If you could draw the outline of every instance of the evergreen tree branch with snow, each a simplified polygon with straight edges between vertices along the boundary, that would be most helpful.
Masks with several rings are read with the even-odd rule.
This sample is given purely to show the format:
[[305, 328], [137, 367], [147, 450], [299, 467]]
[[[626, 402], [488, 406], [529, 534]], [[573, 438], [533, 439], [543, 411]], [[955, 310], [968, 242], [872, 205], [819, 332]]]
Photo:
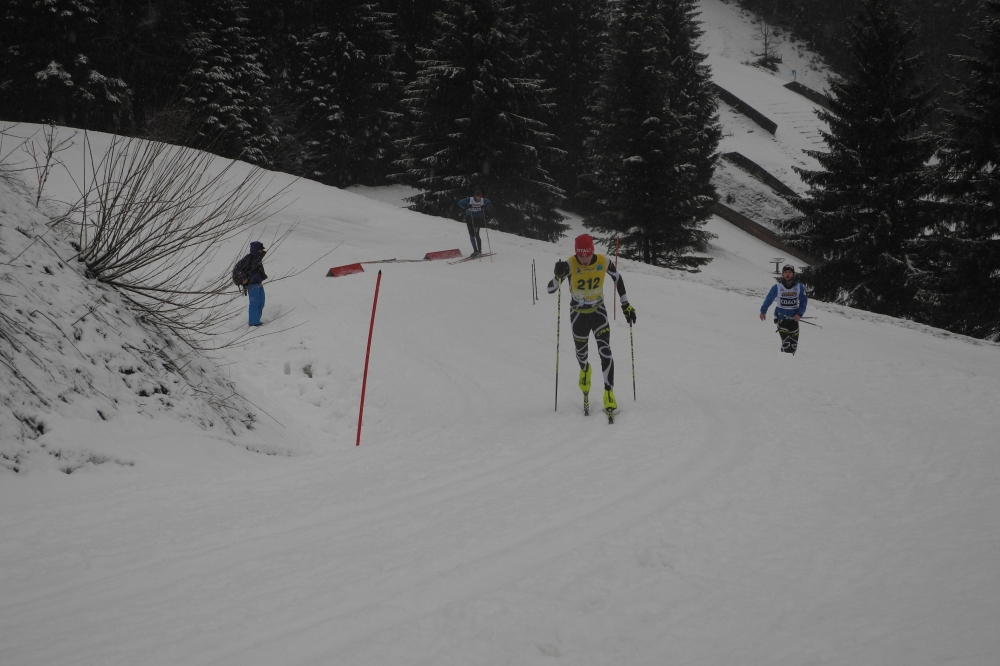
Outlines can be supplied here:
[[270, 152], [278, 143], [271, 121], [270, 106], [266, 103], [268, 79], [257, 56], [259, 48], [256, 39], [249, 33], [244, 0], [218, 0], [218, 2], [193, 5], [186, 19], [188, 36], [184, 44], [185, 53], [193, 63], [181, 83], [181, 105], [190, 114], [187, 129], [192, 135], [189, 145], [229, 158], [239, 159], [264, 166], [271, 164]]
[[984, 17], [977, 30], [977, 56], [956, 57], [967, 74], [959, 82], [955, 98], [957, 110], [946, 113], [946, 130], [941, 143], [936, 178], [939, 205], [932, 233], [920, 237], [916, 246], [921, 258], [921, 299], [930, 310], [932, 324], [975, 337], [997, 339], [1000, 335], [1000, 222], [998, 218], [1000, 198], [1000, 0], [986, 0], [983, 4]]
[[555, 152], [554, 139], [542, 119], [547, 112], [549, 91], [541, 80], [535, 77], [537, 53], [528, 48], [523, 20], [509, 0], [448, 0], [435, 16], [436, 36], [432, 46], [421, 50], [418, 77], [408, 85], [404, 102], [412, 122], [411, 135], [401, 141], [404, 154], [394, 179], [425, 191], [410, 199], [414, 210], [440, 216], [455, 217], [457, 201], [479, 188], [493, 202], [491, 213], [501, 230], [533, 238], [555, 240], [566, 227], [555, 207], [563, 196], [544, 167], [544, 159]]
[[606, 36], [609, 6], [605, 0], [551, 0], [543, 3], [518, 0], [526, 19], [529, 42], [539, 49], [536, 76], [551, 87], [553, 104], [545, 108], [546, 114], [543, 120], [555, 130], [557, 147], [563, 151], [549, 155], [546, 165], [558, 186], [565, 191], [570, 203], [579, 204], [575, 199], [580, 187], [579, 178], [585, 170], [588, 108], [593, 104], [594, 82], [599, 79], [601, 53]]
[[584, 220], [585, 225], [601, 235], [609, 247], [619, 238], [619, 255], [659, 266], [695, 270], [712, 260], [695, 254], [706, 251], [712, 235], [702, 228], [717, 196], [711, 178], [721, 133], [717, 115], [717, 101], [710, 87], [709, 71], [695, 45], [699, 32], [694, 0], [621, 0], [612, 16], [608, 46], [603, 56], [602, 71], [591, 116], [590, 163], [583, 195], [595, 211]]
[[915, 300], [919, 275], [913, 242], [930, 225], [928, 197], [932, 189], [928, 164], [937, 143], [925, 124], [932, 110], [932, 92], [920, 86], [916, 79], [921, 57], [911, 52], [914, 30], [903, 23], [891, 0], [864, 0], [861, 14], [852, 23], [851, 51], [855, 60], [856, 76], [845, 81], [830, 78], [831, 109], [817, 111], [818, 117], [827, 123], [830, 131], [820, 131], [828, 150], [807, 152], [821, 164], [818, 170], [796, 169], [809, 188], [807, 196], [790, 200], [803, 214], [779, 223], [792, 245], [823, 261], [805, 272], [803, 278], [816, 298], [893, 316], [922, 318]]
[[118, 125], [130, 102], [131, 92], [123, 80], [108, 73], [97, 64], [99, 52], [98, 43], [103, 28], [98, 19], [98, 6], [94, 0], [50, 0], [46, 2], [31, 0], [7, 0], [0, 9], [0, 116], [5, 120], [28, 122], [51, 122], [85, 128], [104, 128]]
[[401, 46], [392, 28], [393, 14], [381, 11], [378, 4], [367, 0], [355, 0], [350, 2], [316, 3], [310, 9], [308, 22], [303, 21], [302, 34], [291, 34], [288, 74], [291, 96], [298, 109], [298, 125], [305, 138], [298, 159], [303, 174], [312, 179], [343, 188], [352, 184], [377, 185], [384, 183], [398, 154], [396, 144], [402, 119], [399, 101], [402, 95], [402, 73], [395, 70], [395, 52]]

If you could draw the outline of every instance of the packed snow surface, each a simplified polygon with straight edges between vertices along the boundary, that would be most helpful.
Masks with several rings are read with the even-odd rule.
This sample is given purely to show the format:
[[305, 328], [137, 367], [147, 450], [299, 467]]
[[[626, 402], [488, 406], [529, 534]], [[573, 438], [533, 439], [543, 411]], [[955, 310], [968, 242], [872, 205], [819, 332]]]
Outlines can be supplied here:
[[[85, 464], [66, 474], [54, 465], [26, 464], [24, 474], [0, 473], [0, 663], [14, 666], [175, 664], [537, 664], [846, 665], [996, 664], [1000, 646], [1000, 451], [997, 443], [1000, 348], [910, 323], [812, 301], [797, 356], [780, 354], [773, 324], [757, 320], [760, 302], [772, 282], [774, 250], [716, 218], [713, 262], [697, 275], [620, 261], [638, 323], [611, 322], [620, 418], [610, 426], [600, 413], [583, 416], [565, 294], [544, 293], [554, 262], [572, 253], [573, 234], [553, 245], [491, 231], [492, 260], [369, 264], [363, 274], [327, 279], [327, 268], [359, 261], [418, 259], [431, 250], [470, 249], [463, 224], [402, 210], [403, 187], [342, 191], [300, 180], [263, 236], [297, 223], [294, 233], [265, 260], [270, 275], [303, 272], [266, 285], [265, 325], [215, 361], [258, 413], [255, 430], [224, 436], [163, 411], [51, 419], [39, 445], [81, 449], [130, 464]], [[382, 274], [373, 334], [361, 444], [355, 447], [365, 355], [378, 269]], [[71, 181], [53, 175], [49, 195], [71, 200]], [[533, 302], [532, 263], [537, 267], [539, 302]], [[705, 0], [706, 12], [733, 9]]]

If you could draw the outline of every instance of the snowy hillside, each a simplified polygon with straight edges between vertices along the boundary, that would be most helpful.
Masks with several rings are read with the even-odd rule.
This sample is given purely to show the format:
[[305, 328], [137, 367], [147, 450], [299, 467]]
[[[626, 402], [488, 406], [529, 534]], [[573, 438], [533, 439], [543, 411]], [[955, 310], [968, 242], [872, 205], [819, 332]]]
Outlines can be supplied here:
[[[100, 316], [121, 315], [111, 331], [88, 319], [77, 340], [71, 322], [102, 296], [50, 258], [69, 246], [37, 243], [13, 262], [45, 220], [21, 193], [0, 190], [2, 304], [8, 315], [22, 302], [50, 302], [51, 323], [31, 318], [51, 351], [36, 381], [49, 388], [83, 375], [103, 397], [86, 388], [32, 407], [46, 425], [22, 447], [19, 474], [0, 467], [0, 663], [18, 666], [77, 664], [693, 664], [992, 665], [1000, 652], [1000, 452], [997, 445], [1000, 347], [901, 321], [813, 301], [797, 356], [780, 355], [773, 325], [756, 317], [772, 278], [774, 250], [716, 218], [713, 261], [697, 276], [623, 261], [621, 269], [639, 318], [634, 328], [635, 400], [629, 328], [619, 314], [611, 329], [621, 416], [614, 425], [582, 414], [565, 295], [562, 300], [558, 408], [555, 412], [557, 297], [544, 292], [554, 261], [572, 253], [572, 235], [553, 245], [491, 231], [492, 260], [371, 264], [359, 275], [327, 279], [327, 268], [359, 261], [420, 258], [430, 250], [469, 249], [464, 225], [400, 209], [401, 188], [343, 191], [300, 180], [269, 223], [264, 239], [296, 223], [295, 231], [264, 263], [272, 275], [304, 272], [266, 285], [265, 325], [201, 370], [207, 382], [232, 382], [258, 419], [253, 430], [197, 425], [209, 412], [183, 386], [198, 384], [154, 360], [149, 381], [170, 388], [171, 408], [119, 370], [143, 364], [142, 350], [157, 343], [107, 299]], [[738, 10], [715, 0], [705, 0], [706, 44], [717, 72], [736, 71], [751, 41]], [[745, 132], [727, 119], [728, 138], [795, 188], [790, 172], [806, 134]], [[360, 448], [354, 445], [372, 301], [378, 269], [382, 274]], [[52, 211], [74, 198], [73, 180], [62, 171], [46, 185]], [[236, 241], [219, 252], [219, 268], [242, 249]], [[531, 262], [538, 266], [540, 301], [532, 303]], [[69, 470], [48, 451], [60, 450], [79, 463]], [[104, 421], [97, 411], [107, 398], [118, 415]], [[77, 145], [63, 156], [66, 165], [82, 164]], [[748, 74], [732, 74], [720, 82], [735, 88]]]
[[[778, 126], [774, 136], [724, 103], [720, 104], [720, 117], [725, 132], [719, 148], [721, 153], [738, 152], [754, 161], [793, 190], [802, 193], [804, 186], [792, 167], [815, 169], [819, 164], [802, 151], [823, 149], [818, 130], [824, 126], [815, 116], [816, 104], [783, 86], [794, 80], [819, 92], [826, 90], [829, 73], [819, 58], [784, 34], [775, 38], [775, 50], [783, 58], [776, 73], [749, 65], [762, 49], [752, 14], [718, 0], [705, 0], [701, 5], [701, 19], [705, 32], [701, 41], [714, 82], [743, 100]], [[714, 180], [723, 201], [767, 227], [770, 219], [784, 219], [794, 214], [794, 209], [762, 183], [726, 161], [720, 159]]]

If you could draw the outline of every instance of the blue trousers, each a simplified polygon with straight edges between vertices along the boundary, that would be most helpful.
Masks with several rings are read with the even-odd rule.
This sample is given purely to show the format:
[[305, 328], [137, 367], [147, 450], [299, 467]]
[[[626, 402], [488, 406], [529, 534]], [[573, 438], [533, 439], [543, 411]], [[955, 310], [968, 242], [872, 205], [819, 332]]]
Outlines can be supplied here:
[[249, 285], [247, 288], [249, 303], [249, 325], [254, 326], [260, 325], [261, 321], [261, 317], [265, 302], [265, 294], [262, 285], [258, 284], [254, 285]]

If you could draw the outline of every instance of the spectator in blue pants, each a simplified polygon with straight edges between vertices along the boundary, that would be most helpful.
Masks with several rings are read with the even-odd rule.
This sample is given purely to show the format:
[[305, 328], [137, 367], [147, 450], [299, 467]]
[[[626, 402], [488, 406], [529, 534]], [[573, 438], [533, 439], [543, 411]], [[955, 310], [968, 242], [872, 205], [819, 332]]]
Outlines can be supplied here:
[[262, 243], [254, 240], [250, 245], [250, 253], [238, 262], [236, 271], [245, 276], [241, 283], [245, 286], [249, 302], [249, 326], [260, 326], [262, 312], [265, 302], [265, 295], [262, 283], [267, 277], [262, 264], [266, 251]]

